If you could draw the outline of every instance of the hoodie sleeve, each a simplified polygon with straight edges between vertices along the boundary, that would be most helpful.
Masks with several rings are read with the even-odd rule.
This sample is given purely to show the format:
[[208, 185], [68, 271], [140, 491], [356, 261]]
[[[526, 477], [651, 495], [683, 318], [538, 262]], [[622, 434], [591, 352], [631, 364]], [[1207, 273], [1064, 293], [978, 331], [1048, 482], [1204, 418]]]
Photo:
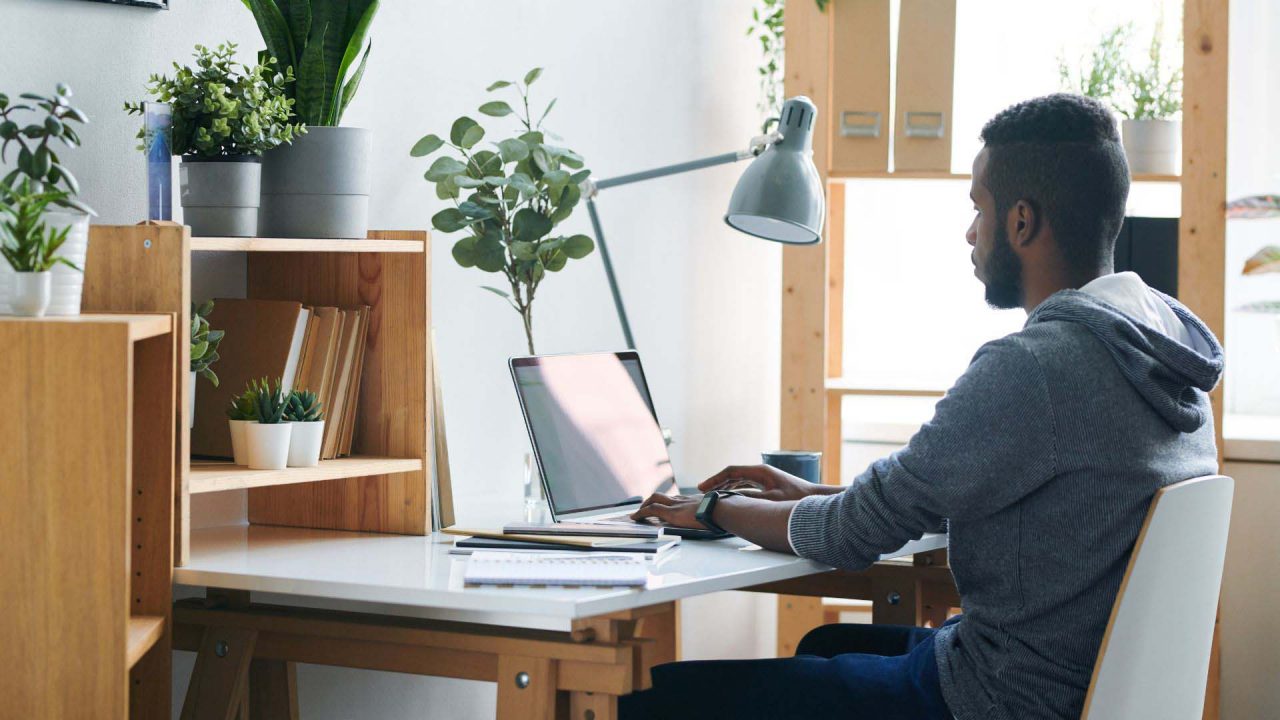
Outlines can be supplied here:
[[794, 506], [789, 522], [788, 539], [797, 555], [841, 568], [860, 569], [941, 524], [943, 518], [966, 519], [983, 517], [1012, 504], [1054, 476], [1056, 466], [1054, 420], [1044, 374], [1033, 354], [1013, 336], [983, 345], [963, 375], [936, 406], [934, 417], [913, 436], [905, 448], [872, 464], [841, 494], [807, 497]]

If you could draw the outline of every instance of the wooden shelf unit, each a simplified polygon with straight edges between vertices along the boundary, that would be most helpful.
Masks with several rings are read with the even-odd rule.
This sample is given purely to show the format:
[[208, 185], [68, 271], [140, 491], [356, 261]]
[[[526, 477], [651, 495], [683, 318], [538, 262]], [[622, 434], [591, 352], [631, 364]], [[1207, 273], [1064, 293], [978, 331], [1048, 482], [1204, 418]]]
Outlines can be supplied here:
[[[183, 565], [189, 556], [190, 498], [195, 493], [247, 490], [250, 523], [421, 535], [430, 531], [429, 471], [433, 458], [430, 406], [433, 391], [429, 364], [429, 237], [425, 231], [373, 231], [367, 239], [306, 239], [191, 237], [189, 228], [170, 223], [92, 227], [83, 308], [114, 312], [169, 312], [177, 316], [177, 327], [189, 327], [193, 252], [244, 252], [247, 272], [246, 298], [299, 301], [307, 305], [350, 307], [365, 305], [372, 307], [353, 441], [355, 456], [322, 462], [318, 467], [265, 471], [190, 459], [190, 432], [184, 423], [175, 424], [176, 451], [172, 459], [178, 482], [174, 493], [176, 564]], [[179, 389], [175, 403], [176, 417], [187, 418], [189, 339], [179, 332], [173, 342]]]
[[83, 315], [75, 317], [0, 318], [0, 395], [7, 405], [0, 417], [0, 468], [0, 522], [19, 551], [0, 554], [0, 580], [6, 588], [5, 612], [0, 616], [0, 689], [5, 717], [73, 717], [90, 713], [94, 718], [169, 717], [171, 694], [171, 586], [173, 562], [174, 456], [177, 375], [172, 337], [176, 315]]

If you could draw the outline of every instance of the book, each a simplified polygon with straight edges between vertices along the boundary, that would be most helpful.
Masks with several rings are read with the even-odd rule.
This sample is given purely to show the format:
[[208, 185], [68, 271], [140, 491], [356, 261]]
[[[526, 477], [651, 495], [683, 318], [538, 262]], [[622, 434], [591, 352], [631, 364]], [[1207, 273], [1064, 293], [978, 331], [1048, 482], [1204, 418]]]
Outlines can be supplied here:
[[354, 359], [356, 344], [356, 334], [359, 316], [356, 310], [340, 310], [342, 327], [334, 372], [330, 388], [331, 402], [327, 404], [325, 436], [321, 455], [322, 459], [332, 459], [337, 456], [340, 425], [346, 403], [346, 392]]
[[645, 557], [635, 554], [590, 554], [573, 556], [562, 554], [524, 554], [489, 551], [476, 551], [468, 558], [464, 578], [466, 584], [599, 586], [612, 587], [643, 587], [647, 581], [649, 568]]
[[443, 393], [439, 370], [439, 360], [433, 327], [430, 335], [429, 356], [432, 397], [431, 420], [430, 428], [433, 434], [433, 453], [431, 498], [433, 525], [433, 529], [451, 526], [455, 523], [455, 518], [444, 409]]
[[330, 379], [337, 348], [339, 324], [339, 310], [335, 307], [316, 307], [313, 312], [316, 327], [313, 333], [314, 356], [309, 359], [305, 373], [299, 382], [300, 386], [316, 393], [322, 403], [326, 418], [328, 417], [328, 394]]
[[547, 536], [516, 534], [501, 532], [494, 530], [451, 527], [440, 530], [445, 534], [476, 538], [514, 540], [544, 543], [558, 545], [569, 545], [588, 548], [605, 547], [629, 543], [631, 539], [625, 538], [602, 536]]
[[356, 413], [362, 376], [364, 356], [366, 351], [371, 309], [365, 305], [357, 309], [358, 315], [355, 356], [354, 363], [345, 400], [345, 407], [339, 434], [339, 446], [338, 455], [349, 456], [352, 451]]
[[601, 524], [591, 523], [559, 523], [543, 524], [518, 522], [508, 524], [503, 527], [503, 534], [521, 534], [545, 536], [601, 536], [652, 539], [663, 535], [663, 527], [636, 523]]
[[283, 379], [287, 368], [291, 365], [296, 368], [307, 320], [300, 302], [218, 298], [209, 317], [211, 327], [226, 331], [219, 349], [220, 359], [215, 368], [220, 378], [219, 387], [202, 381], [197, 389], [191, 443], [191, 455], [210, 458], [228, 458], [232, 456], [229, 428], [225, 412], [233, 397], [240, 394], [251, 380], [265, 377], [273, 382], [278, 378]]
[[461, 555], [470, 554], [477, 550], [493, 550], [531, 552], [560, 552], [564, 551], [577, 552], [618, 552], [641, 553], [650, 558], [658, 558], [678, 547], [677, 537], [638, 541], [625, 540], [620, 544], [614, 544], [600, 548], [512, 539], [472, 537], [458, 540], [449, 554]]
[[310, 309], [303, 307], [299, 312], [292, 337], [285, 367], [280, 377], [282, 389], [287, 393], [293, 390], [301, 357], [310, 316]]

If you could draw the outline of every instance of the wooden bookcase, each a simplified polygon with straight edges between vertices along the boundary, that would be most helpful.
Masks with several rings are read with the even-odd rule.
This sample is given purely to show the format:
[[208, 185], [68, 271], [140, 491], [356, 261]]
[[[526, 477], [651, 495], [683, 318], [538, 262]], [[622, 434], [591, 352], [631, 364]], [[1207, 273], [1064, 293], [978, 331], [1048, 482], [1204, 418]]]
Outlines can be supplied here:
[[169, 718], [170, 714], [171, 583], [173, 560], [174, 435], [177, 379], [173, 344], [174, 313], [40, 318], [0, 317], [0, 395], [6, 402], [0, 417], [0, 492], [0, 524], [9, 536], [8, 551], [0, 552], [0, 577], [7, 597], [0, 627], [0, 693], [5, 717]]
[[[792, 449], [824, 449], [824, 483], [840, 483], [841, 403], [849, 395], [942, 396], [939, 389], [866, 388], [842, 378], [844, 291], [844, 181], [851, 179], [966, 179], [968, 174], [943, 171], [889, 172], [884, 168], [888, 148], [875, 146], [858, 155], [840, 140], [840, 108], [835, 104], [852, 95], [870, 110], [887, 104], [888, 85], [873, 83], [869, 53], [880, 53], [887, 62], [888, 3], [884, 0], [836, 0], [821, 11], [813, 2], [791, 2], [786, 6], [785, 96], [807, 95], [819, 108], [814, 131], [814, 159], [828, 189], [828, 218], [824, 248], [786, 247], [783, 252], [781, 395], [781, 446]], [[1179, 228], [1178, 286], [1180, 299], [1225, 341], [1225, 228], [1228, 59], [1228, 0], [1188, 0], [1182, 20], [1184, 70], [1181, 175], [1135, 175], [1135, 182], [1178, 183], [1182, 192]], [[824, 621], [822, 598], [783, 596], [779, 598], [778, 654], [791, 655], [803, 634]], [[1217, 718], [1218, 653], [1216, 639], [1204, 717]], [[1222, 385], [1211, 394], [1221, 462]], [[848, 33], [874, 25], [887, 35], [850, 43]], [[860, 52], [861, 62], [849, 62], [850, 52]]]
[[[183, 565], [189, 557], [190, 497], [194, 494], [247, 489], [250, 523], [424, 535], [430, 530], [431, 407], [432, 389], [429, 362], [429, 240], [426, 231], [374, 231], [365, 240], [190, 237], [189, 228], [172, 224], [144, 224], [127, 226], [92, 226], [85, 281], [84, 310], [174, 313], [179, 328], [190, 327], [192, 257], [198, 253], [245, 253], [247, 270], [246, 297], [345, 307], [365, 305], [372, 307], [351, 457], [322, 461], [318, 467], [272, 471], [252, 470], [226, 462], [191, 461], [186, 423], [175, 423], [174, 471], [178, 481], [173, 496], [176, 564]], [[189, 339], [180, 331], [173, 337], [179, 388], [174, 405], [176, 418], [187, 418]]]

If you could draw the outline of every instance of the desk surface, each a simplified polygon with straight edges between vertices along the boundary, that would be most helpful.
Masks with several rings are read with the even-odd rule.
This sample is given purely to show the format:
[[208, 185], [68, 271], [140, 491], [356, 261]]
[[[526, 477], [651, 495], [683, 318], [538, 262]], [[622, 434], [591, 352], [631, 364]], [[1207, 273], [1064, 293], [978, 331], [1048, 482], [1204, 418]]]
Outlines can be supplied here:
[[[464, 587], [465, 556], [450, 556], [453, 536], [399, 536], [261, 526], [229, 526], [192, 531], [190, 564], [175, 569], [174, 582], [181, 586], [225, 588], [266, 594], [268, 603], [271, 595], [287, 595], [284, 604], [377, 612], [427, 618], [548, 629], [567, 629], [573, 620], [727, 590], [819, 573], [831, 569], [819, 563], [762, 549], [738, 539], [682, 542], [680, 547], [655, 564], [645, 589]], [[946, 547], [945, 535], [927, 535], [884, 558], [897, 557]]]

